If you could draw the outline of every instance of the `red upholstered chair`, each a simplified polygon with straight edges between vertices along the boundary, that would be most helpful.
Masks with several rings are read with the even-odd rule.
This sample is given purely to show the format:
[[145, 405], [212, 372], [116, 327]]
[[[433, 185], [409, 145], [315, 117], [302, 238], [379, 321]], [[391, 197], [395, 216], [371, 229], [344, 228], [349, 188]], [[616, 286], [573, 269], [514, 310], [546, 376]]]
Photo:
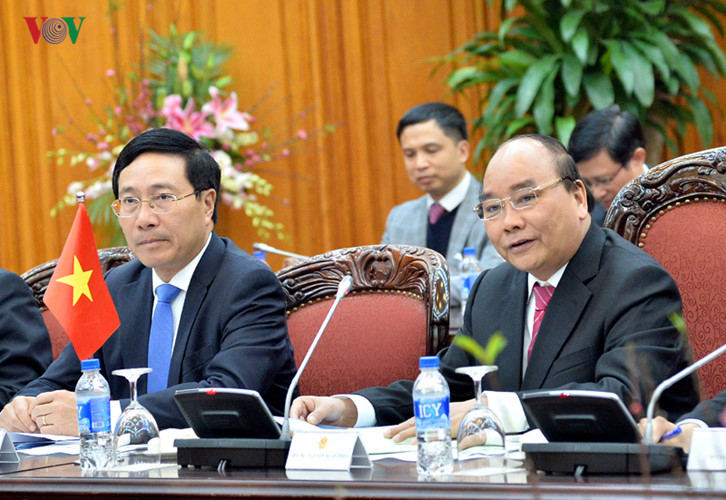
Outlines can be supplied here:
[[[684, 316], [695, 360], [699, 359], [726, 342], [726, 268], [723, 257], [726, 247], [726, 148], [717, 148], [684, 156], [662, 164], [637, 178], [623, 188], [614, 201], [606, 217], [605, 226], [611, 228], [655, 257], [675, 279], [683, 299]], [[726, 388], [726, 357], [722, 356], [699, 370], [702, 397], [711, 398]]]
[[[54, 316], [47, 308], [43, 300], [44, 295], [57, 263], [57, 259], [39, 265], [25, 272], [22, 277], [31, 289], [42, 314], [51, 339], [54, 361], [69, 341], [68, 336]], [[135, 258], [128, 247], [113, 247], [98, 250], [101, 266], [103, 273]]]
[[347, 393], [370, 386], [385, 385], [399, 379], [413, 379], [418, 375], [418, 357], [437, 353], [447, 343], [449, 318], [449, 278], [447, 262], [440, 254], [425, 248], [402, 245], [375, 245], [340, 249], [310, 258], [280, 270], [277, 275], [286, 293], [289, 334], [295, 351], [296, 363], [300, 364], [334, 300], [338, 284], [346, 274], [353, 278], [352, 292], [341, 301], [307, 366], [300, 380], [301, 394], [324, 395]]

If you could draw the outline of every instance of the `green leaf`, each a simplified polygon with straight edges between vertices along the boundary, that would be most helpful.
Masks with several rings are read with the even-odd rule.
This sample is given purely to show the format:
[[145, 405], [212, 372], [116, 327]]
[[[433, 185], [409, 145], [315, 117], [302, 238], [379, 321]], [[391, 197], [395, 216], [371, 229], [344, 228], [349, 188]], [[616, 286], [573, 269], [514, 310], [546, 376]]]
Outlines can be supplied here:
[[705, 39], [713, 39], [713, 35], [709, 26], [707, 22], [695, 15], [685, 9], [678, 9], [678, 14], [687, 22], [689, 26], [691, 31], [699, 35]]
[[564, 55], [560, 74], [563, 85], [568, 95], [573, 96], [578, 96], [580, 93], [580, 89], [583, 73], [583, 65], [578, 59], [578, 58], [571, 54], [566, 54]]
[[499, 57], [499, 59], [504, 65], [509, 66], [528, 67], [539, 59], [532, 54], [522, 50], [516, 49], [503, 52]]
[[553, 130], [554, 104], [554, 99], [555, 95], [554, 88], [554, 80], [558, 73], [559, 65], [555, 65], [550, 74], [543, 83], [537, 96], [533, 110], [533, 114], [538, 132], [544, 135], [551, 135]]
[[568, 42], [574, 35], [585, 13], [584, 10], [574, 9], [567, 12], [560, 21], [560, 31], [563, 41]]
[[569, 116], [565, 117], [555, 117], [555, 128], [557, 136], [562, 143], [567, 147], [572, 132], [576, 124], [576, 120], [574, 116]]
[[583, 78], [583, 83], [588, 97], [590, 101], [595, 109], [603, 109], [611, 106], [614, 102], [614, 92], [612, 83], [604, 73], [586, 73]]
[[670, 68], [666, 63], [663, 55], [659, 48], [659, 47], [652, 45], [642, 40], [636, 39], [631, 40], [632, 45], [636, 47], [657, 69], [661, 73], [663, 80], [668, 80], [670, 77]]
[[627, 94], [632, 94], [634, 86], [634, 67], [631, 60], [626, 54], [624, 48], [619, 40], [605, 40], [604, 42], [608, 49], [607, 53], [609, 56], [616, 74]]
[[530, 125], [534, 124], [534, 119], [530, 116], [526, 116], [510, 122], [507, 125], [505, 133], [505, 137], [508, 138], [518, 132], [523, 128]]
[[512, 87], [518, 83], [519, 79], [515, 78], [509, 78], [502, 80], [494, 86], [487, 97], [488, 104], [482, 116], [484, 123], [488, 122], [491, 118], [494, 111], [500, 104], [502, 98]]
[[662, 14], [664, 10], [665, 6], [665, 0], [654, 0], [650, 1], [639, 1], [638, 6], [646, 15], [653, 16], [657, 16]]
[[184, 39], [182, 46], [185, 50], [189, 50], [192, 46], [194, 42], [196, 35], [196, 33], [192, 31], [192, 32], [187, 33]]
[[634, 94], [642, 106], [649, 107], [653, 104], [655, 88], [655, 79], [652, 65], [642, 54], [626, 41], [623, 41], [622, 44], [628, 63], [632, 68], [636, 68], [637, 75], [634, 80]]
[[470, 79], [475, 76], [479, 72], [478, 68], [471, 66], [466, 66], [456, 70], [450, 74], [447, 80], [447, 84], [452, 88], [456, 88], [460, 86], [463, 82]]
[[484, 365], [495, 365], [496, 359], [506, 346], [507, 342], [506, 338], [499, 332], [495, 332], [488, 340], [486, 347], [482, 347], [478, 342], [471, 337], [466, 335], [458, 335], [453, 338], [452, 345], [456, 346], [467, 352], [472, 356], [480, 363]]
[[531, 66], [527, 71], [521, 81], [517, 94], [517, 102], [515, 108], [515, 115], [519, 117], [523, 116], [530, 108], [534, 100], [542, 82], [549, 74], [553, 66], [557, 61], [557, 56], [551, 55], [547, 55]]
[[697, 70], [695, 66], [687, 54], [683, 53], [679, 53], [677, 62], [674, 68], [675, 72], [679, 74], [693, 93], [698, 92], [698, 88], [700, 83], [700, 79]]
[[704, 148], [708, 148], [711, 144], [713, 133], [712, 125], [713, 125], [710, 113], [704, 102], [696, 97], [688, 94], [686, 97], [693, 114], [695, 124], [701, 138], [701, 141]]
[[588, 53], [590, 46], [590, 41], [589, 34], [586, 28], [581, 26], [573, 38], [571, 44], [573, 51], [579, 60], [583, 63], [587, 62]]

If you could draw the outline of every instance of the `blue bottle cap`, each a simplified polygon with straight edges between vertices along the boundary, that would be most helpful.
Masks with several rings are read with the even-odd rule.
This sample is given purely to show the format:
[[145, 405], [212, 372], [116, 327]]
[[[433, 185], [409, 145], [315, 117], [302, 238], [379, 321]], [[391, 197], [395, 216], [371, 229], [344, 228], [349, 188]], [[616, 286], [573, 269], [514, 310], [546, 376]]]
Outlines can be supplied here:
[[462, 252], [463, 256], [476, 256], [476, 248], [474, 247], [465, 247]]
[[425, 356], [420, 358], [419, 365], [420, 369], [429, 368], [439, 368], [439, 358], [436, 356]]
[[259, 260], [266, 260], [266, 252], [264, 251], [258, 250], [253, 252], [253, 257]]
[[100, 369], [100, 360], [95, 358], [91, 358], [93, 359], [87, 359], [82, 361], [81, 363], [81, 367], [82, 371], [91, 370], [96, 370]]

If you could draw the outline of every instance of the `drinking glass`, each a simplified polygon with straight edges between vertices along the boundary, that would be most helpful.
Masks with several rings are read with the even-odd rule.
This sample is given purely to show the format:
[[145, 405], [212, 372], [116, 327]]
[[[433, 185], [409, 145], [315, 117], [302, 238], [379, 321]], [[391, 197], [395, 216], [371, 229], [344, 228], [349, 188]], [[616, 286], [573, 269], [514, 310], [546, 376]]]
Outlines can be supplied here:
[[115, 432], [115, 454], [117, 467], [140, 467], [160, 463], [160, 443], [158, 426], [152, 414], [137, 401], [137, 382], [140, 376], [151, 372], [152, 368], [115, 369], [111, 374], [125, 377], [130, 385], [130, 403], [122, 413], [117, 424]]
[[479, 446], [501, 446], [506, 453], [505, 440], [505, 434], [501, 422], [496, 414], [482, 402], [482, 379], [486, 374], [497, 370], [498, 366], [480, 365], [479, 366], [461, 367], [456, 369], [456, 373], [463, 373], [469, 376], [474, 382], [475, 394], [475, 404], [465, 415], [460, 425], [457, 438], [457, 448], [460, 455], [463, 450]]

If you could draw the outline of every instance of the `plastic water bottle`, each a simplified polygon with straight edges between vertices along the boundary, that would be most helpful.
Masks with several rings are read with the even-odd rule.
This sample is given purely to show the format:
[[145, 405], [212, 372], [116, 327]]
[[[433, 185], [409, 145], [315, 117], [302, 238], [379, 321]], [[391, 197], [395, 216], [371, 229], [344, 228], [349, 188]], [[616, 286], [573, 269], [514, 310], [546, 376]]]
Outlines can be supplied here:
[[110, 391], [108, 383], [100, 373], [100, 361], [96, 359], [88, 359], [81, 362], [82, 375], [77, 384], [75, 390], [77, 405], [79, 434], [80, 440], [80, 464], [83, 469], [105, 469], [114, 466], [114, 436], [111, 430], [110, 403]]
[[466, 310], [466, 305], [471, 288], [477, 278], [483, 270], [476, 256], [476, 249], [473, 247], [467, 247], [463, 249], [463, 257], [460, 269], [461, 295], [462, 312]]
[[417, 455], [417, 470], [419, 474], [430, 475], [436, 475], [449, 474], [453, 472], [453, 458], [451, 446], [451, 436], [449, 410], [450, 396], [448, 384], [439, 371], [439, 359], [435, 356], [421, 357], [419, 363], [421, 372], [415, 382], [413, 390], [413, 397], [416, 425], [418, 454]]

